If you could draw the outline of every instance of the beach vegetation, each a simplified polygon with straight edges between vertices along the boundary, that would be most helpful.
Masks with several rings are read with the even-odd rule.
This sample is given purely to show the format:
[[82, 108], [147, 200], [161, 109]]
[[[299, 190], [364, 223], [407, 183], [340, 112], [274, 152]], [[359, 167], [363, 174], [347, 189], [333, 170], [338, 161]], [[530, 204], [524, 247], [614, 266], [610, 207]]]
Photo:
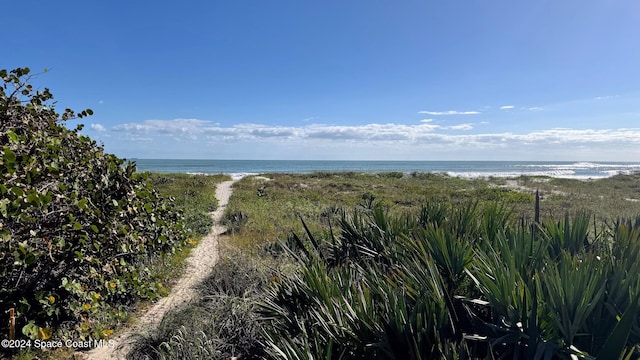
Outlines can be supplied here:
[[208, 234], [213, 224], [211, 214], [217, 207], [217, 202], [215, 190], [218, 183], [226, 180], [230, 180], [230, 176], [221, 174], [211, 175], [204, 175], [180, 174], [172, 173], [168, 174], [156, 173], [149, 173], [149, 179], [152, 186], [165, 196], [173, 199], [173, 204], [178, 208], [183, 209], [184, 222], [192, 237], [197, 238]]
[[[179, 356], [193, 359], [201, 351], [196, 345], [190, 354], [179, 335], [191, 326], [201, 338], [217, 346], [219, 359], [229, 358], [223, 347], [238, 349], [232, 356], [289, 359], [344, 358], [450, 358], [455, 359], [634, 358], [640, 355], [640, 322], [637, 253], [640, 249], [640, 220], [631, 214], [640, 214], [635, 202], [623, 200], [637, 196], [636, 180], [617, 178], [593, 181], [574, 180], [556, 183], [550, 178], [477, 179], [469, 180], [438, 174], [414, 174], [392, 177], [376, 174], [322, 173], [318, 174], [266, 174], [262, 177], [247, 177], [237, 182], [224, 219], [235, 227], [224, 240], [223, 259], [207, 282], [200, 299], [188, 307], [206, 308], [204, 299], [209, 296], [252, 304], [226, 313], [241, 316], [246, 322], [217, 317], [215, 322], [248, 327], [231, 334], [205, 326], [187, 316], [171, 318], [172, 335], [159, 336], [152, 347], [145, 347], [151, 358], [178, 358], [170, 351], [186, 351]], [[540, 191], [541, 222], [534, 222], [535, 189]], [[599, 196], [614, 191], [615, 199]], [[226, 309], [220, 301], [214, 305]], [[613, 207], [614, 203], [630, 205]]]
[[169, 312], [163, 319], [158, 327], [136, 334], [129, 340], [134, 346], [127, 355], [127, 359], [229, 359], [236, 356], [246, 359], [259, 359], [265, 356], [257, 306], [264, 288], [275, 274], [265, 264], [238, 252], [226, 251], [226, 257], [217, 263], [210, 274], [199, 287], [199, 297], [193, 302]]
[[590, 216], [585, 214], [537, 225], [515, 219], [500, 205], [473, 205], [461, 206], [424, 206], [416, 215], [392, 216], [378, 205], [338, 217], [331, 236], [322, 238], [306, 231], [304, 242], [295, 234], [296, 242], [280, 243], [288, 257], [299, 265], [299, 270], [273, 282], [259, 308], [268, 353], [274, 358], [298, 359], [327, 358], [400, 358], [421, 359], [444, 358], [453, 354], [466, 358], [483, 359], [508, 357], [517, 359], [618, 357], [627, 354], [637, 356], [640, 289], [637, 254], [640, 249], [640, 222], [620, 221], [609, 231], [594, 235], [589, 230]]
[[[3, 281], [0, 287], [1, 335], [4, 339], [11, 333], [14, 337], [35, 340], [63, 339], [85, 340], [106, 338], [113, 334], [115, 327], [127, 318], [128, 311], [139, 301], [152, 301], [168, 292], [166, 282], [155, 270], [155, 266], [187, 246], [192, 231], [185, 226], [183, 215], [171, 197], [162, 195], [149, 181], [148, 174], [137, 172], [134, 164], [104, 152], [103, 146], [81, 133], [82, 124], [70, 129], [66, 127], [67, 120], [87, 117], [93, 113], [89, 108], [78, 113], [68, 108], [58, 114], [50, 89], [37, 89], [29, 83], [33, 76], [27, 67], [9, 71], [0, 70], [0, 169], [0, 271]], [[9, 309], [13, 309], [15, 324], [9, 325]], [[203, 232], [196, 226], [195, 233]]]
[[399, 178], [377, 174], [320, 172], [308, 174], [264, 174], [268, 180], [258, 177], [247, 177], [234, 184], [234, 192], [223, 220], [232, 230], [229, 242], [251, 253], [261, 246], [292, 231], [304, 232], [298, 216], [302, 216], [311, 230], [322, 232], [327, 219], [326, 215], [338, 208], [350, 209], [372, 201], [384, 202], [388, 207], [390, 212], [398, 214], [421, 207], [425, 203], [444, 203], [465, 204], [469, 202], [498, 202], [510, 206], [515, 214], [533, 222], [535, 194], [538, 190], [541, 198], [541, 218], [550, 220], [587, 211], [596, 221], [612, 225], [612, 221], [619, 217], [631, 218], [640, 213], [640, 175], [622, 175], [604, 179], [590, 180], [539, 178], [524, 176], [516, 178], [466, 179], [435, 173], [412, 173]]

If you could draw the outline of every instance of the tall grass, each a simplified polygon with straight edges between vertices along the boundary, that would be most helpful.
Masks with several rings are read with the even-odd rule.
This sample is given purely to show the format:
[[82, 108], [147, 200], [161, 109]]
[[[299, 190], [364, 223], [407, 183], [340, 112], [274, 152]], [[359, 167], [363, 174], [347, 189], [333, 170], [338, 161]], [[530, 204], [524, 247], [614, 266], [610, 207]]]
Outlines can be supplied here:
[[242, 359], [257, 359], [263, 357], [262, 336], [258, 331], [257, 302], [269, 275], [267, 270], [257, 268], [258, 264], [244, 255], [228, 253], [227, 257], [221, 260], [213, 269], [211, 274], [199, 287], [200, 297], [194, 301], [170, 312], [163, 319], [159, 326], [134, 336], [129, 340], [133, 345], [131, 350], [127, 355], [128, 360], [147, 359], [151, 360], [168, 359], [229, 359], [234, 356], [242, 355]]

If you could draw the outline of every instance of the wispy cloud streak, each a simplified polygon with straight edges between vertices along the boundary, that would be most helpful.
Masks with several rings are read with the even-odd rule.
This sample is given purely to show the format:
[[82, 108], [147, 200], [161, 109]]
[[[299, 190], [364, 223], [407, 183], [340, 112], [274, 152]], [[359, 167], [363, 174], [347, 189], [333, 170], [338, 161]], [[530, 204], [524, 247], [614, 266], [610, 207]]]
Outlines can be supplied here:
[[434, 116], [449, 115], [476, 115], [481, 113], [477, 111], [460, 111], [450, 110], [448, 111], [420, 111], [417, 113], [421, 114], [425, 114]]

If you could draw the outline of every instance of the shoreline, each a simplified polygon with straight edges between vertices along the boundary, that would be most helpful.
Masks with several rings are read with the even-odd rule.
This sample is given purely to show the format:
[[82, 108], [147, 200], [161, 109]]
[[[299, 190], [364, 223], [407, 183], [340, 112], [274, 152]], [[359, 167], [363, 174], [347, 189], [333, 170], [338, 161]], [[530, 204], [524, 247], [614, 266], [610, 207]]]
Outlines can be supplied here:
[[[568, 179], [584, 181], [599, 180], [617, 176], [632, 176], [640, 173], [640, 171], [626, 172], [621, 171], [607, 175], [596, 176], [578, 175], [551, 175], [539, 172], [527, 173], [483, 173], [479, 172], [469, 173], [441, 172], [402, 172], [403, 177], [408, 177], [432, 174], [437, 175], [470, 180], [477, 179], [489, 180], [493, 178], [511, 180], [525, 177], [547, 179]], [[318, 170], [309, 172], [250, 172], [228, 173], [190, 172], [183, 172], [188, 175], [197, 175], [208, 176], [225, 175], [229, 176], [234, 180], [239, 180], [245, 177], [252, 176], [258, 176], [267, 174], [310, 175], [317, 173], [332, 174], [340, 175], [341, 174], [353, 174], [374, 175], [394, 173], [401, 173], [394, 171], [330, 171]], [[153, 171], [145, 170], [152, 173], [161, 173], [170, 174], [175, 172], [167, 172]]]
[[608, 178], [615, 175], [640, 173], [640, 162], [527, 162], [505, 161], [301, 161], [267, 160], [254, 161], [246, 160], [187, 160], [139, 159], [134, 161], [137, 170], [162, 173], [180, 173], [209, 175], [226, 174], [238, 179], [247, 176], [265, 174], [359, 173], [373, 174], [388, 173], [396, 173], [408, 176], [415, 174], [442, 174], [447, 176], [471, 179], [482, 178], [515, 178], [523, 176], [578, 179], [582, 180]]

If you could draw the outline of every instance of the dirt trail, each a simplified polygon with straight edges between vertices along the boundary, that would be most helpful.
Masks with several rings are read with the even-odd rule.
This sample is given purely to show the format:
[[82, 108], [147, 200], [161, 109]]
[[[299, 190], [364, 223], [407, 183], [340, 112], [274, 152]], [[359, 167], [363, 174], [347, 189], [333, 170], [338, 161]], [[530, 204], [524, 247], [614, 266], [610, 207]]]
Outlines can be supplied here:
[[224, 233], [225, 228], [219, 224], [232, 192], [232, 186], [235, 180], [219, 183], [216, 189], [216, 196], [218, 200], [218, 207], [211, 215], [214, 221], [214, 226], [208, 235], [202, 239], [198, 246], [192, 251], [191, 255], [187, 260], [187, 268], [184, 274], [173, 287], [169, 295], [151, 306], [131, 327], [124, 329], [122, 333], [114, 339], [116, 346], [97, 348], [87, 353], [84, 359], [95, 360], [104, 360], [123, 359], [128, 349], [126, 341], [129, 335], [157, 325], [162, 319], [167, 311], [191, 300], [196, 294], [195, 287], [208, 275], [218, 259], [218, 239], [220, 234]]

